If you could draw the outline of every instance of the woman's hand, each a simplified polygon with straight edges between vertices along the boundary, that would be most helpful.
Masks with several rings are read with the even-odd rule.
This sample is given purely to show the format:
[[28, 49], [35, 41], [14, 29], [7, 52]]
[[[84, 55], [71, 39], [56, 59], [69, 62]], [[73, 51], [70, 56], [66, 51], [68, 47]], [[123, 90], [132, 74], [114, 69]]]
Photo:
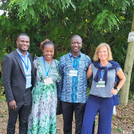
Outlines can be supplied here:
[[118, 90], [113, 88], [112, 87], [111, 93], [112, 95], [116, 95], [118, 92]]

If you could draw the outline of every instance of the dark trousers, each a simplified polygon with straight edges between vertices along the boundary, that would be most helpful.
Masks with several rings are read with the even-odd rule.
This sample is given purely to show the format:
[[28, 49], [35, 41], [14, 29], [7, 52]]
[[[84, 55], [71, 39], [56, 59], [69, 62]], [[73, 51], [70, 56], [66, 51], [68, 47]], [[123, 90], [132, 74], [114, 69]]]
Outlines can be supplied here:
[[103, 98], [91, 95], [90, 94], [88, 101], [86, 105], [85, 112], [83, 120], [82, 129], [81, 134], [92, 134], [93, 122], [94, 124], [95, 117], [99, 111], [99, 119], [98, 130], [98, 134], [111, 134], [111, 123], [113, 108], [113, 97], [109, 98]]
[[7, 134], [15, 134], [15, 125], [17, 120], [18, 114], [19, 116], [19, 134], [27, 134], [27, 130], [28, 118], [30, 112], [32, 99], [31, 93], [31, 89], [26, 89], [24, 96], [24, 98], [23, 102], [17, 102], [17, 109], [15, 110], [13, 110], [8, 107], [9, 116], [7, 130]]
[[85, 103], [74, 103], [62, 102], [63, 119], [64, 121], [64, 134], [72, 134], [72, 127], [73, 113], [74, 110], [75, 114], [75, 121], [76, 127], [75, 126], [76, 130], [75, 128], [75, 134], [80, 134], [81, 132], [81, 130], [83, 118], [85, 107]]

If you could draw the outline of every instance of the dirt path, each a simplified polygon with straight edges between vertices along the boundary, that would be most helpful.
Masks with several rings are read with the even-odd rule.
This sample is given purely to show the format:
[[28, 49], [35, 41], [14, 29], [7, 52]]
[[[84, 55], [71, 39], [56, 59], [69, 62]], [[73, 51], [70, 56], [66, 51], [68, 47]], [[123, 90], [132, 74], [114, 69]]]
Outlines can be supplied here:
[[[112, 134], [134, 134], [134, 100], [133, 102], [129, 102], [129, 103], [126, 107], [119, 105], [121, 106], [116, 107], [117, 115], [118, 116], [113, 116], [112, 121]], [[7, 120], [7, 105], [5, 101], [1, 101], [0, 99], [0, 134], [6, 134]], [[57, 134], [63, 134], [63, 122], [62, 115], [58, 115], [57, 118]], [[74, 123], [75, 123], [73, 120], [73, 130], [72, 134], [75, 134], [75, 127]], [[16, 134], [18, 134], [18, 122], [16, 125]], [[97, 130], [97, 126], [98, 122], [97, 121], [97, 117], [95, 123], [96, 124], [95, 129], [96, 130]], [[96, 134], [98, 132], [94, 133]]]

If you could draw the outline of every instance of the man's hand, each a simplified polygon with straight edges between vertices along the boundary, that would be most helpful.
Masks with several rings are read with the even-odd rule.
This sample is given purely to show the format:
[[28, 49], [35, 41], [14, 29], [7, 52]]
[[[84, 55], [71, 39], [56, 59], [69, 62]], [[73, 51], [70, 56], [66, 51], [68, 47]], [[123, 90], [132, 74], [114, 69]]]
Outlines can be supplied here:
[[16, 102], [15, 100], [11, 101], [10, 100], [9, 105], [10, 109], [16, 110], [17, 107]]

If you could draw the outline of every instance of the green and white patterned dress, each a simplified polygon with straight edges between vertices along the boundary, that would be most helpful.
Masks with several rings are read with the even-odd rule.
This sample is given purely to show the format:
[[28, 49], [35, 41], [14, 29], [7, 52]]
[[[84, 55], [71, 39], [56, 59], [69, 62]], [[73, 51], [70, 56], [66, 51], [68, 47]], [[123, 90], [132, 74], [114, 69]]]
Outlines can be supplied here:
[[48, 62], [46, 62], [46, 60], [44, 65], [43, 58], [44, 57], [38, 57], [35, 61], [34, 63], [37, 70], [36, 73], [36, 81], [37, 79], [35, 86], [32, 91], [32, 105], [31, 112], [29, 116], [28, 125], [28, 134], [55, 134], [57, 133], [56, 126], [56, 114], [57, 98], [57, 94], [56, 81], [60, 80], [60, 75], [58, 69], [58, 62], [57, 60], [53, 60], [51, 67], [48, 74], [48, 77], [52, 78], [53, 82], [53, 84], [46, 85], [44, 84], [44, 80], [47, 76], [46, 77], [45, 66], [47, 70], [48, 70], [50, 66]]

